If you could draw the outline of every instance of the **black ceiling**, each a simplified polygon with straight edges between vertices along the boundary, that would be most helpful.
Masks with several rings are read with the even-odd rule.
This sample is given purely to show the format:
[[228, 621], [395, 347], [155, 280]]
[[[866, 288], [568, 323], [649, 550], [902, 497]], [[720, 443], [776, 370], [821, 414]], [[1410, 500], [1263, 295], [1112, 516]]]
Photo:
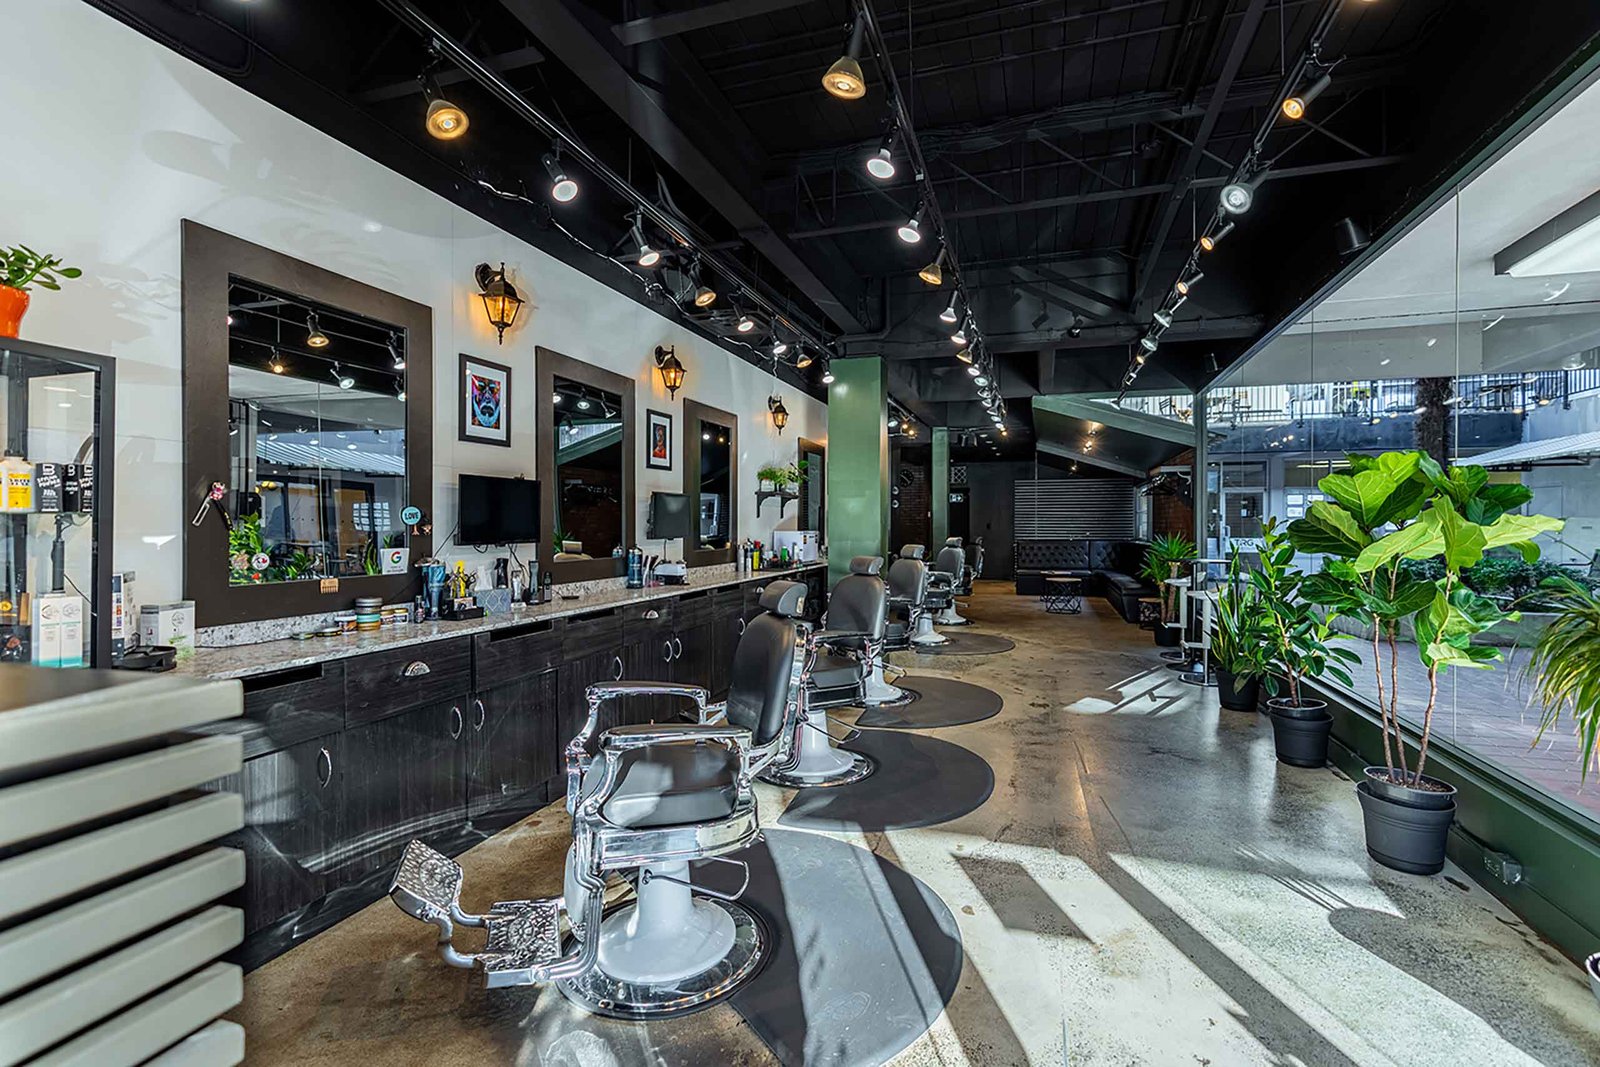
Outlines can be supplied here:
[[[1031, 448], [1028, 396], [1118, 387], [1134, 340], [1176, 278], [1227, 177], [1278, 103], [1283, 70], [1298, 57], [1330, 0], [869, 0], [911, 116], [1012, 416], [1011, 450]], [[867, 96], [847, 103], [824, 93], [819, 76], [842, 51], [853, 0], [409, 0], [614, 169], [655, 199], [658, 176], [674, 210], [755, 278], [789, 321], [832, 339], [836, 353], [889, 355], [894, 398], [932, 425], [988, 426], [938, 315], [949, 297], [916, 278], [936, 245], [905, 246], [893, 233], [919, 199], [903, 153], [897, 178], [878, 184], [861, 167], [887, 127], [883, 70], [866, 57]], [[1306, 123], [1274, 133], [1264, 153], [1276, 163], [1252, 213], [1206, 263], [1207, 275], [1138, 383], [1141, 391], [1192, 390], [1245, 350], [1339, 270], [1332, 223], [1349, 215], [1378, 234], [1450, 176], [1597, 41], [1600, 5], [1587, 0], [1537, 0], [1538, 13], [1496, 0], [1344, 0], [1321, 54], [1342, 61]], [[424, 135], [418, 73], [429, 63], [427, 42], [393, 15], [393, 0], [96, 0], [92, 2], [337, 137], [639, 299], [666, 303], [685, 284], [676, 270], [654, 272], [655, 290], [572, 242], [621, 255], [628, 204], [590, 180], [575, 203], [551, 207], [539, 158], [550, 141], [447, 64], [435, 68], [443, 92], [472, 116], [468, 135], [448, 144]], [[699, 323], [709, 334], [731, 335], [727, 300]], [[784, 367], [782, 376], [816, 390], [822, 360], [806, 372]], [[493, 197], [478, 182], [526, 193], [533, 204]]]

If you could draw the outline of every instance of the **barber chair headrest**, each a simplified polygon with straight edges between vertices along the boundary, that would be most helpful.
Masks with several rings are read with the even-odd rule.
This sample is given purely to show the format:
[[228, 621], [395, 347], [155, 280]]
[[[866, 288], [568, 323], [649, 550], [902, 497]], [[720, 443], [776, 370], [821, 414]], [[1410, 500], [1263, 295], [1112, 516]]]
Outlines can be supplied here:
[[900, 549], [899, 556], [903, 558], [920, 560], [924, 558], [925, 546], [918, 544], [907, 544]]
[[854, 557], [850, 562], [849, 569], [850, 574], [875, 576], [881, 573], [883, 566], [882, 557], [863, 555]]
[[947, 537], [945, 544], [948, 547], [962, 547], [963, 543], [963, 539], [958, 536]]
[[769, 583], [764, 589], [758, 604], [769, 613], [788, 618], [797, 618], [803, 614], [807, 587], [802, 583], [778, 580]]

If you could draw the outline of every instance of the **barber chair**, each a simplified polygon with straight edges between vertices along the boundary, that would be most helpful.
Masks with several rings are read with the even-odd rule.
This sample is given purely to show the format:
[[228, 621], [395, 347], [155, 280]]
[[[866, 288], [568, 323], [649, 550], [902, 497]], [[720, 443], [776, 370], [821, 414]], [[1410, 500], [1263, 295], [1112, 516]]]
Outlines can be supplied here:
[[[896, 565], [905, 560], [915, 560], [923, 569], [923, 574], [914, 604], [906, 605], [905, 616], [909, 625], [909, 636], [906, 643], [912, 648], [932, 646], [945, 643], [948, 639], [934, 631], [934, 610], [943, 606], [942, 593], [943, 586], [935, 582], [938, 573], [924, 562], [925, 546], [917, 544], [909, 544], [902, 547]], [[893, 590], [891, 592], [891, 608], [895, 607]], [[894, 571], [891, 567], [891, 585]]]
[[[695, 685], [623, 680], [588, 687], [588, 721], [565, 750], [573, 841], [566, 855], [564, 893], [554, 898], [498, 902], [484, 914], [468, 914], [460, 906], [463, 872], [458, 864], [416, 840], [408, 845], [388, 892], [406, 914], [439, 927], [439, 951], [448, 965], [482, 969], [489, 988], [553, 982], [566, 997], [594, 1014], [640, 1019], [684, 1012], [727, 995], [755, 973], [771, 946], [757, 919], [736, 901], [748, 884], [748, 867], [729, 856], [755, 842], [760, 832], [752, 780], [769, 765], [786, 758], [788, 731], [796, 716], [804, 647], [801, 640], [805, 585], [774, 580], [760, 598], [766, 613], [749, 622], [735, 652], [727, 702], [711, 705], [707, 690]], [[619, 726], [596, 733], [602, 708], [613, 700], [659, 694], [694, 701], [700, 722]], [[689, 863], [703, 860], [735, 864], [745, 869], [744, 886], [726, 895], [691, 884]], [[635, 871], [636, 902], [602, 915], [607, 876]], [[452, 944], [455, 928], [465, 926], [484, 928], [486, 939], [482, 952], [464, 953]], [[571, 930], [564, 944], [559, 922], [564, 913]]]
[[801, 677], [801, 708], [791, 730], [790, 759], [764, 773], [763, 780], [794, 788], [841, 785], [867, 777], [876, 768], [873, 760], [862, 754], [836, 748], [826, 713], [832, 707], [861, 705], [865, 701], [868, 680], [881, 659], [888, 609], [888, 589], [879, 575], [883, 562], [875, 556], [858, 556], [851, 560], [850, 572], [836, 584], [830, 595], [823, 628], [805, 634], [806, 655]]
[[966, 576], [966, 557], [958, 537], [949, 538], [937, 556], [935, 567], [930, 578], [930, 589], [928, 601], [930, 610], [936, 608], [932, 621], [935, 625], [948, 626], [970, 625], [970, 621], [958, 614], [956, 599], [964, 587], [970, 592]]
[[967, 563], [966, 573], [965, 588], [958, 590], [959, 595], [971, 596], [975, 580], [981, 577], [984, 566], [984, 549], [982, 538], [975, 538], [972, 543], [964, 546]]
[[936, 644], [946, 640], [933, 631], [931, 619], [927, 612], [930, 572], [922, 557], [924, 550], [922, 545], [905, 545], [888, 569], [889, 605], [889, 619], [886, 629], [885, 647], [887, 651], [907, 650], [913, 643]]

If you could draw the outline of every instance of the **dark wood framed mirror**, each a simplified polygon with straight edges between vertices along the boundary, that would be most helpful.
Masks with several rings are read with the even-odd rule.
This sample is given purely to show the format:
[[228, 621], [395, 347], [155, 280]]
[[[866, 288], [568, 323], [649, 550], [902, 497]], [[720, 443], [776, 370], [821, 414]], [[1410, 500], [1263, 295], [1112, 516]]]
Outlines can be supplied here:
[[550, 571], [554, 582], [563, 583], [618, 577], [626, 571], [625, 551], [635, 543], [636, 504], [634, 490], [635, 446], [634, 380], [541, 347], [536, 347], [535, 378], [538, 437], [536, 460], [540, 490], [541, 541], [538, 547], [540, 572]]
[[821, 443], [801, 438], [797, 447], [797, 463], [800, 473], [797, 528], [801, 530], [815, 530], [821, 539], [826, 537], [826, 447]]
[[690, 512], [696, 519], [696, 537], [685, 541], [684, 559], [691, 567], [734, 562], [737, 554], [739, 499], [738, 470], [738, 417], [731, 413], [687, 398], [683, 404], [683, 491], [690, 499]]
[[[248, 241], [184, 220], [182, 226], [184, 489], [179, 518], [184, 530], [185, 596], [195, 602], [197, 625], [207, 626], [345, 610], [356, 596], [380, 596], [385, 603], [405, 602], [422, 589], [414, 561], [432, 555], [433, 373], [431, 308]], [[209, 513], [196, 525], [189, 522], [214, 483], [221, 483], [229, 524]], [[414, 534], [402, 517], [408, 505], [421, 509], [424, 518]]]

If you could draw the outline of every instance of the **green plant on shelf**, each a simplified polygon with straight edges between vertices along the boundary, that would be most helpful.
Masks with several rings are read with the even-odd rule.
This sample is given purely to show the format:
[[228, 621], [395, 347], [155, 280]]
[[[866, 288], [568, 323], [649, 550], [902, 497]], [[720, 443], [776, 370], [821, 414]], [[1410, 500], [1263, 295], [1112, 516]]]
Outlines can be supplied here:
[[1349, 687], [1351, 680], [1345, 665], [1360, 661], [1354, 652], [1331, 644], [1341, 636], [1332, 630], [1331, 622], [1303, 592], [1308, 578], [1294, 563], [1295, 548], [1272, 517], [1263, 522], [1259, 567], [1250, 573], [1250, 582], [1259, 594], [1260, 616], [1269, 657], [1268, 672], [1262, 681], [1271, 697], [1279, 697], [1282, 683], [1291, 706], [1303, 707], [1303, 682], [1327, 674]]
[[1548, 578], [1540, 587], [1541, 597], [1557, 606], [1557, 617], [1544, 629], [1532, 648], [1532, 656], [1524, 668], [1524, 680], [1530, 680], [1544, 707], [1536, 743], [1559, 722], [1564, 712], [1570, 714], [1577, 736], [1581, 783], [1585, 783], [1591, 766], [1600, 772], [1600, 599], [1593, 590], [1564, 575]]
[[0, 284], [25, 292], [35, 285], [51, 291], [60, 291], [60, 280], [80, 278], [83, 274], [79, 268], [64, 266], [64, 261], [59, 257], [38, 253], [25, 245], [0, 248]]
[[774, 491], [787, 492], [791, 486], [798, 486], [806, 467], [806, 460], [785, 465], [770, 463], [762, 466], [757, 472], [759, 481], [769, 484]]
[[[1441, 673], [1453, 667], [1488, 669], [1502, 657], [1498, 648], [1473, 643], [1473, 638], [1519, 616], [1473, 588], [1472, 576], [1491, 549], [1514, 549], [1527, 565], [1539, 560], [1535, 536], [1561, 530], [1561, 519], [1512, 513], [1532, 501], [1532, 491], [1519, 484], [1491, 483], [1483, 466], [1444, 467], [1421, 451], [1348, 456], [1349, 470], [1323, 477], [1317, 487], [1328, 499], [1311, 504], [1305, 516], [1288, 526], [1289, 539], [1298, 551], [1330, 557], [1320, 572], [1304, 581], [1303, 597], [1325, 609], [1328, 620], [1343, 616], [1369, 626], [1389, 781], [1402, 786], [1422, 788]], [[1404, 618], [1411, 618], [1420, 659], [1427, 671], [1429, 690], [1423, 714], [1415, 771], [1408, 767], [1399, 725], [1398, 626]]]

